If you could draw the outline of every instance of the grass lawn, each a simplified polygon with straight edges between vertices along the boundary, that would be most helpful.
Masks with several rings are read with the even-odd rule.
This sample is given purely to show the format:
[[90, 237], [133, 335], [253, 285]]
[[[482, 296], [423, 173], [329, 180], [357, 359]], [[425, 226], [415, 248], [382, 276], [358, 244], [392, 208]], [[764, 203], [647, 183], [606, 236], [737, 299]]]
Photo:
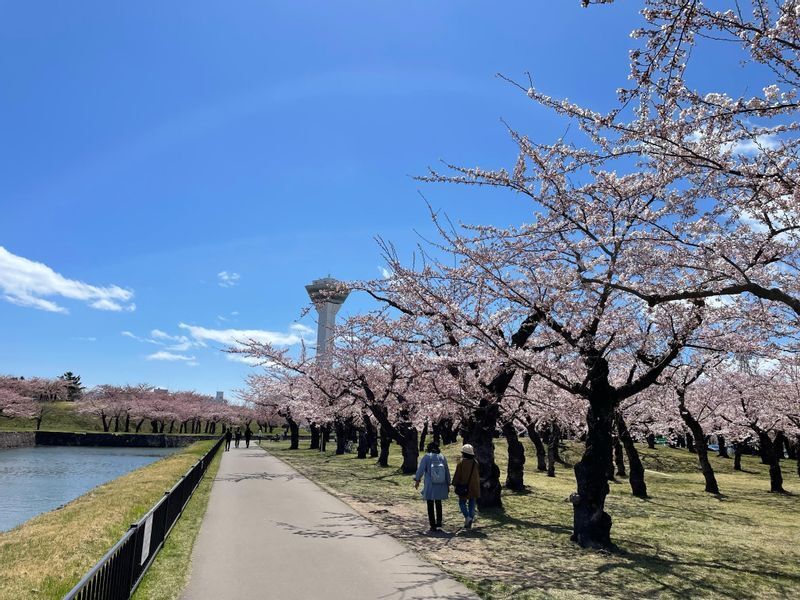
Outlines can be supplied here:
[[59, 509], [37, 516], [11, 531], [0, 533], [0, 599], [60, 599], [92, 567], [129, 527], [131, 523], [140, 518], [178, 479], [201, 456], [213, 445], [213, 440], [196, 443], [175, 453], [96, 488]]
[[[554, 479], [536, 471], [532, 447], [527, 440], [526, 493], [503, 492], [504, 512], [481, 513], [472, 532], [459, 528], [464, 523], [453, 496], [445, 505], [445, 534], [427, 536], [427, 519], [424, 506], [409, 477], [399, 473], [400, 450], [394, 445], [389, 468], [376, 468], [374, 459], [359, 460], [353, 455], [337, 456], [306, 450], [289, 451], [287, 442], [262, 442], [263, 446], [348, 502], [368, 518], [486, 598], [658, 597], [663, 598], [800, 598], [800, 483], [794, 462], [783, 463], [787, 495], [770, 495], [767, 469], [754, 457], [743, 457], [744, 472], [732, 472], [732, 459], [711, 458], [723, 495], [718, 498], [705, 493], [695, 456], [679, 449], [639, 447], [645, 465], [650, 500], [632, 497], [627, 480], [612, 484], [606, 508], [614, 521], [612, 536], [620, 552], [604, 553], [584, 550], [569, 541], [572, 523], [572, 508], [567, 499], [576, 486], [570, 467], [560, 466]], [[506, 457], [505, 441], [497, 440], [498, 465], [504, 472]], [[577, 460], [580, 446], [571, 444], [563, 455], [567, 463]], [[453, 468], [460, 446], [453, 445], [443, 449]]]
[[[67, 431], [71, 432], [86, 431], [103, 431], [98, 418], [76, 412], [74, 402], [53, 402], [47, 404], [47, 409], [43, 417], [40, 429], [46, 431]], [[36, 421], [32, 419], [9, 419], [1, 418], [0, 423], [0, 431], [31, 431], [36, 429]]]
[[133, 597], [133, 600], [173, 600], [179, 597], [188, 580], [192, 550], [208, 505], [212, 484], [218, 470], [223, 452], [219, 451], [186, 507], [181, 517], [173, 529], [155, 560], [147, 572]]

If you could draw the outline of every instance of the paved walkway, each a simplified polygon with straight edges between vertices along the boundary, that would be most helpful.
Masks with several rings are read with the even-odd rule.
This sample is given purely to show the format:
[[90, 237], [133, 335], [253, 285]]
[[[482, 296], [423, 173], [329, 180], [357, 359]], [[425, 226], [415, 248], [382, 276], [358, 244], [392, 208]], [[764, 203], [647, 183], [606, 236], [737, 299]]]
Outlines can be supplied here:
[[469, 590], [432, 565], [423, 561], [389, 535], [383, 533], [345, 504], [255, 445], [249, 449], [234, 449], [224, 454], [211, 494], [207, 512], [193, 552], [191, 577], [183, 596], [185, 600], [215, 600], [245, 597], [252, 599], [271, 598], [282, 600], [323, 598], [327, 600], [403, 600], [441, 598], [465, 600], [478, 599]]

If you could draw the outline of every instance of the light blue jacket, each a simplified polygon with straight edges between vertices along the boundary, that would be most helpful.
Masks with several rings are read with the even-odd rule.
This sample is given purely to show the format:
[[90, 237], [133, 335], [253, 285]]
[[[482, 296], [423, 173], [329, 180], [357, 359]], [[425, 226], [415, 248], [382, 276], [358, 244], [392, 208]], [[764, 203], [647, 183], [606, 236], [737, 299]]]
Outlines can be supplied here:
[[[414, 478], [417, 481], [422, 480], [424, 475], [424, 486], [422, 494], [423, 499], [428, 500], [443, 500], [448, 498], [451, 479], [449, 468], [446, 458], [440, 454], [427, 453], [421, 460]], [[433, 460], [443, 462], [445, 466], [446, 479], [445, 483], [435, 484], [431, 481], [430, 466]]]

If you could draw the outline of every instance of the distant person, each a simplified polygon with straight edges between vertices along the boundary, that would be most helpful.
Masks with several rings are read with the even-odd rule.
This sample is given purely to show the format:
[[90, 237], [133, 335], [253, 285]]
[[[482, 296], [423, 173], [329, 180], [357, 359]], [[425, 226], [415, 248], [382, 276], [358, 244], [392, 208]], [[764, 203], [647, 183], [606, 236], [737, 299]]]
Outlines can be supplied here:
[[229, 452], [232, 436], [232, 432], [230, 428], [228, 428], [225, 433], [225, 446], [224, 450]]
[[461, 449], [462, 457], [456, 467], [452, 480], [455, 493], [459, 499], [459, 507], [465, 519], [464, 528], [471, 529], [475, 516], [475, 507], [476, 501], [480, 496], [480, 474], [478, 462], [475, 458], [473, 446], [466, 443]]
[[420, 481], [424, 478], [424, 484], [422, 496], [427, 502], [427, 508], [431, 533], [436, 531], [442, 527], [442, 500], [449, 498], [450, 474], [447, 460], [440, 452], [439, 446], [432, 442], [427, 447], [425, 456], [421, 460], [414, 478], [415, 484], [415, 489], [418, 489]]
[[246, 448], [249, 448], [250, 441], [252, 436], [252, 432], [248, 426], [245, 430], [244, 435], [245, 440]]
[[235, 431], [235, 448], [239, 448], [240, 441], [242, 436], [240, 428], [237, 427]]

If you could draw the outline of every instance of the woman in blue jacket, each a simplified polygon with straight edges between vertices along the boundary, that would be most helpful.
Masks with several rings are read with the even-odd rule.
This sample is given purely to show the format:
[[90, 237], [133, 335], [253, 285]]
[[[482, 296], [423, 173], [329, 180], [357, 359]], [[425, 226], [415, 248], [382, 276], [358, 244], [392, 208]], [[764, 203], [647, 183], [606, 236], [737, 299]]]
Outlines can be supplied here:
[[442, 525], [442, 500], [448, 498], [451, 480], [449, 468], [446, 458], [441, 454], [438, 445], [430, 442], [427, 447], [425, 456], [421, 460], [414, 478], [415, 484], [415, 489], [418, 489], [420, 481], [424, 478], [424, 485], [422, 497], [426, 500], [431, 533], [437, 531]]

